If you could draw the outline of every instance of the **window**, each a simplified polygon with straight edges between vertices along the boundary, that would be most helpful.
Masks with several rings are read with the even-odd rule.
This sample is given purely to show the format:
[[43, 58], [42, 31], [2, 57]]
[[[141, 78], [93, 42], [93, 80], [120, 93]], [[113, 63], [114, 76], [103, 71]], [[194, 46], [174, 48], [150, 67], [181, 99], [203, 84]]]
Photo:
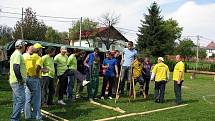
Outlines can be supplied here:
[[98, 48], [102, 48], [102, 42], [98, 42]]

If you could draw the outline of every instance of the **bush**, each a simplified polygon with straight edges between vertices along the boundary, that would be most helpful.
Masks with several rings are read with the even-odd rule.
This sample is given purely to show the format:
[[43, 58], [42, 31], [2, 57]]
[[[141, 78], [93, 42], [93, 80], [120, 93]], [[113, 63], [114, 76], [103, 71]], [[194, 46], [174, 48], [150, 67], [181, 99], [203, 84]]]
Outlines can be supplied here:
[[210, 69], [211, 72], [215, 72], [215, 64], [211, 64]]

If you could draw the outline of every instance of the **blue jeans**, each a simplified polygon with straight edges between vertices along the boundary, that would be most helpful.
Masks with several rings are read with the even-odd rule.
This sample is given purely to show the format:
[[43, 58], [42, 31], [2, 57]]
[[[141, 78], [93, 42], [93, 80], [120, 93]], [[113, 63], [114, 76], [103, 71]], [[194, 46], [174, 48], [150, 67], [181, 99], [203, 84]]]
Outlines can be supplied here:
[[129, 89], [130, 87], [131, 71], [130, 66], [123, 66], [121, 72], [122, 70], [121, 75], [121, 80], [122, 78], [120, 85], [121, 94], [124, 94], [124, 91], [125, 81], [127, 81], [127, 91], [131, 90]]
[[67, 95], [69, 102], [71, 102], [73, 97], [73, 92], [75, 77], [73, 76], [68, 76], [68, 80], [67, 91]]
[[25, 99], [25, 90], [24, 85], [17, 83], [13, 83], [15, 84], [11, 84], [11, 86], [13, 93], [13, 109], [11, 117], [11, 121], [19, 121], [20, 116], [21, 112], [21, 111], [24, 107]]
[[176, 84], [178, 83], [174, 80], [174, 89], [176, 100], [175, 99], [176, 104], [181, 104], [182, 102], [182, 97], [181, 88], [183, 81], [180, 82], [180, 84]]
[[156, 82], [155, 80], [154, 94], [155, 100], [159, 100], [160, 103], [164, 103], [164, 99], [165, 91], [166, 82], [167, 81], [163, 80], [159, 82]]
[[[25, 118], [28, 119], [30, 118], [38, 120], [42, 119], [40, 108], [41, 106], [41, 89], [40, 82], [39, 78], [27, 77], [26, 82], [26, 86], [25, 91], [26, 95], [25, 106]], [[32, 105], [33, 111], [31, 115], [31, 103]]]

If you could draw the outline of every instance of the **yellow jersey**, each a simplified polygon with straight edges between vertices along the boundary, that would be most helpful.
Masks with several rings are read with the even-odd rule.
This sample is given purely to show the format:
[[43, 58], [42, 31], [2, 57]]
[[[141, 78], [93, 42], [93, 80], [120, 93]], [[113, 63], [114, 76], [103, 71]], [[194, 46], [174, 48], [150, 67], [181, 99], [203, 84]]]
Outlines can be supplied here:
[[136, 79], [142, 75], [143, 65], [142, 63], [137, 60], [136, 59], [132, 65], [133, 69], [133, 78]]
[[167, 80], [167, 76], [168, 76], [170, 72], [168, 66], [162, 62], [157, 64], [153, 67], [152, 73], [156, 74], [155, 75], [155, 81], [158, 82], [165, 80], [166, 81]]
[[174, 68], [173, 75], [173, 80], [178, 81], [179, 79], [179, 72], [182, 72], [182, 76], [181, 80], [184, 80], [184, 73], [185, 67], [183, 62], [181, 61], [177, 63]]

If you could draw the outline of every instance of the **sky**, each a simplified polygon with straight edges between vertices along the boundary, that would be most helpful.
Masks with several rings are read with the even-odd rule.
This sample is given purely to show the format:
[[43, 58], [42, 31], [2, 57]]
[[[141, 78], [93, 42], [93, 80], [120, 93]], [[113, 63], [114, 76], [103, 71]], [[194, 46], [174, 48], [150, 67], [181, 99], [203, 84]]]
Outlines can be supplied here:
[[[150, 5], [152, 3], [155, 1], [159, 4], [161, 10], [161, 14], [165, 20], [171, 18], [178, 21], [180, 27], [183, 27], [182, 37], [191, 36], [195, 36], [200, 35], [200, 45], [205, 46], [212, 41], [215, 41], [215, 0], [0, 0], [0, 7], [1, 11], [5, 12], [10, 12], [21, 13], [21, 8], [31, 7], [36, 14], [50, 16], [56, 16], [74, 18], [81, 18], [79, 17], [94, 19], [92, 20], [98, 21], [98, 18], [103, 14], [108, 12], [113, 13], [120, 16], [119, 23], [115, 26], [119, 28], [125, 28], [120, 30], [126, 38], [135, 42], [137, 38], [136, 34], [140, 25], [140, 20], [144, 20], [144, 14], [148, 14], [147, 9]], [[74, 21], [77, 21], [77, 19], [70, 20], [62, 19], [54, 19], [50, 18], [38, 17], [38, 19], [42, 19], [46, 25], [51, 26], [55, 29], [59, 31], [68, 31]], [[8, 25], [6, 26], [14, 27], [18, 18], [21, 18], [21, 15], [8, 14], [0, 12], [0, 25]], [[196, 44], [197, 37], [190, 37]], [[14, 18], [7, 18], [9, 17], [16, 17]], [[66, 21], [68, 22], [61, 22]]]

